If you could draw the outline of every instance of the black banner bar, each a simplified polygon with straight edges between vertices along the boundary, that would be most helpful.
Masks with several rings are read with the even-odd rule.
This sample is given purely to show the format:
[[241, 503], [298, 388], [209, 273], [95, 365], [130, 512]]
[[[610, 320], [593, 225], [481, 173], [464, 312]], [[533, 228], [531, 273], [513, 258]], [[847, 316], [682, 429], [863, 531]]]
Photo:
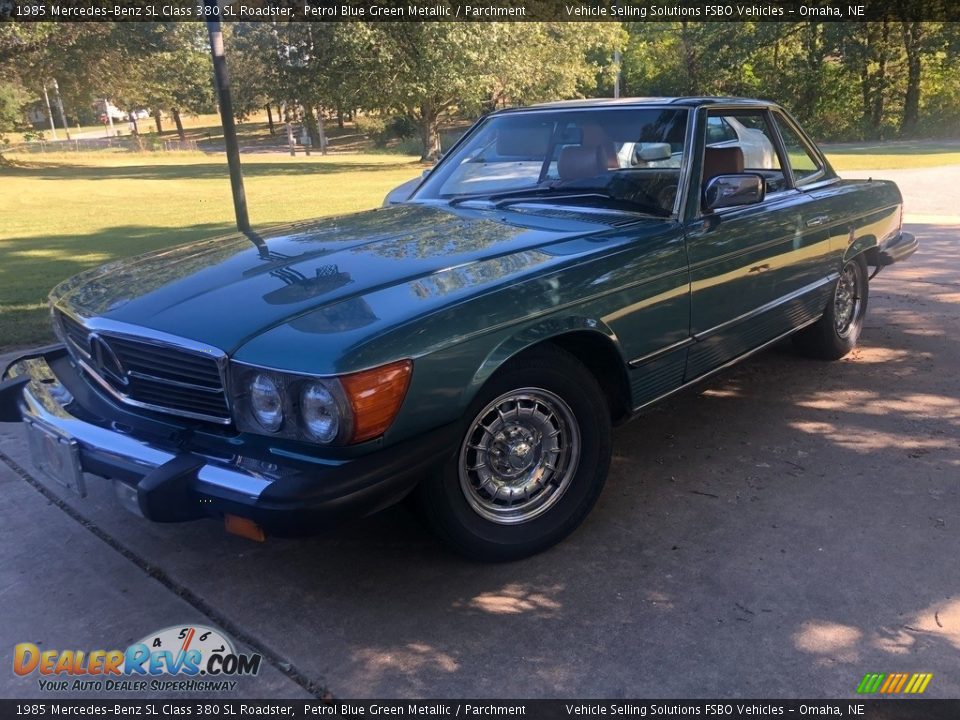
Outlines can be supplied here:
[[158, 21], [207, 21], [214, 14], [223, 22], [250, 21], [287, 21], [306, 22], [361, 21], [369, 22], [440, 21], [497, 22], [512, 21], [610, 21], [783, 22], [798, 21], [841, 22], [898, 19], [920, 21], [960, 21], [960, 3], [955, 0], [721, 0], [314, 0], [226, 0], [219, 5], [193, 0], [0, 0], [0, 20], [19, 22], [65, 21], [70, 22], [99, 21], [145, 22]]
[[273, 700], [230, 701], [216, 700], [60, 700], [44, 698], [33, 700], [0, 700], [0, 716], [6, 720], [17, 718], [47, 719], [68, 717], [229, 718], [291, 718], [295, 720], [323, 718], [462, 718], [469, 720], [496, 718], [522, 718], [530, 720], [553, 720], [565, 718], [722, 718], [728, 720], [756, 720], [760, 718], [840, 718], [844, 720], [954, 720], [960, 716], [960, 700], [890, 700], [874, 699], [832, 700], [450, 700]]

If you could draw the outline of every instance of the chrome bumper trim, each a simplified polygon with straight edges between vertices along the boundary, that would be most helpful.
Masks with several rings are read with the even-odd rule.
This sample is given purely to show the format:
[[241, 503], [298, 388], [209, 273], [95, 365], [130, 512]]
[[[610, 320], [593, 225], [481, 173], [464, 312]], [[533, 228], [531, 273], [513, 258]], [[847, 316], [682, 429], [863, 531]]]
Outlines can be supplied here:
[[[146, 474], [175, 458], [177, 453], [151, 445], [130, 435], [84, 421], [71, 414], [67, 409], [73, 399], [69, 392], [56, 378], [46, 361], [37, 356], [15, 362], [7, 369], [6, 378], [14, 378], [27, 374], [31, 378], [23, 387], [19, 408], [24, 422], [38, 422], [74, 439], [80, 444], [81, 454], [84, 450], [96, 452], [100, 457], [111, 459], [121, 466], [136, 466]], [[256, 500], [274, 479], [237, 466], [208, 462], [198, 472], [197, 492], [219, 495], [233, 493]]]

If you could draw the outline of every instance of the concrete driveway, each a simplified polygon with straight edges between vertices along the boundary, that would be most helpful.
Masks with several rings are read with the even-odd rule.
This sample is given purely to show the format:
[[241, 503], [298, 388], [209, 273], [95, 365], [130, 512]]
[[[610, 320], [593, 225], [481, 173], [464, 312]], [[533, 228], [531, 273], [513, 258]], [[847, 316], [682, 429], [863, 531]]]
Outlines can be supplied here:
[[[960, 649], [960, 331], [960, 221], [945, 189], [960, 187], [960, 167], [874, 174], [901, 179], [922, 248], [908, 264], [884, 272], [871, 284], [870, 311], [860, 350], [832, 365], [800, 359], [786, 343], [751, 359], [698, 390], [676, 397], [616, 433], [612, 474], [595, 512], [573, 537], [542, 556], [514, 564], [486, 566], [463, 562], [436, 544], [401, 507], [324, 537], [257, 544], [226, 534], [213, 521], [166, 527], [145, 522], [120, 509], [109, 490], [95, 481], [86, 501], [65, 496], [30, 469], [19, 425], [0, 425], [0, 597], [5, 608], [0, 643], [8, 669], [14, 643], [32, 641], [48, 648], [120, 647], [159, 628], [194, 621], [216, 626], [267, 657], [266, 669], [237, 691], [245, 696], [426, 697], [850, 697], [865, 672], [933, 672], [929, 697], [960, 697], [957, 654]], [[37, 684], [0, 670], [0, 697], [37, 697]]]

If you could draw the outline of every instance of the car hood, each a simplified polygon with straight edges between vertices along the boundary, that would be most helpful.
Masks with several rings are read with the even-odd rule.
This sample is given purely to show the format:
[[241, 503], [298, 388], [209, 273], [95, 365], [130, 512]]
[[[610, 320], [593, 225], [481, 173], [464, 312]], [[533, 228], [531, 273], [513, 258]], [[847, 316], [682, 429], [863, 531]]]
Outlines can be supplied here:
[[557, 256], [550, 247], [576, 237], [606, 231], [624, 223], [624, 215], [582, 212], [507, 213], [421, 205], [401, 205], [367, 212], [275, 228], [262, 234], [268, 250], [261, 253], [243, 234], [207, 240], [114, 262], [78, 275], [55, 288], [50, 299], [82, 317], [100, 317], [140, 326], [209, 344], [231, 353], [252, 338], [278, 325], [299, 320], [332, 335], [374, 324], [381, 314], [364, 299], [391, 289], [388, 312], [398, 319], [424, 311], [423, 299], [450, 293], [443, 279], [455, 271], [458, 292], [468, 292], [497, 281], [508, 282]]

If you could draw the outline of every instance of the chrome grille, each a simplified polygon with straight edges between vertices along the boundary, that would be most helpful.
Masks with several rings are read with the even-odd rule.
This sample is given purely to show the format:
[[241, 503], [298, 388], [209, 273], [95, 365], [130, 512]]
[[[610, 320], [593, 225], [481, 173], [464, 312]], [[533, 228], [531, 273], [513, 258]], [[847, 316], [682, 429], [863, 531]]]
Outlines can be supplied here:
[[79, 361], [98, 384], [124, 404], [224, 424], [231, 422], [219, 357], [223, 355], [218, 351], [207, 352], [180, 346], [175, 341], [142, 338], [107, 327], [97, 320], [96, 327], [88, 327], [58, 309], [56, 316], [62, 336]]
[[69, 316], [61, 312], [57, 312], [57, 317], [65, 338], [71, 341], [74, 346], [79, 349], [85, 354], [90, 353], [87, 342], [88, 336], [88, 332], [85, 327]]

